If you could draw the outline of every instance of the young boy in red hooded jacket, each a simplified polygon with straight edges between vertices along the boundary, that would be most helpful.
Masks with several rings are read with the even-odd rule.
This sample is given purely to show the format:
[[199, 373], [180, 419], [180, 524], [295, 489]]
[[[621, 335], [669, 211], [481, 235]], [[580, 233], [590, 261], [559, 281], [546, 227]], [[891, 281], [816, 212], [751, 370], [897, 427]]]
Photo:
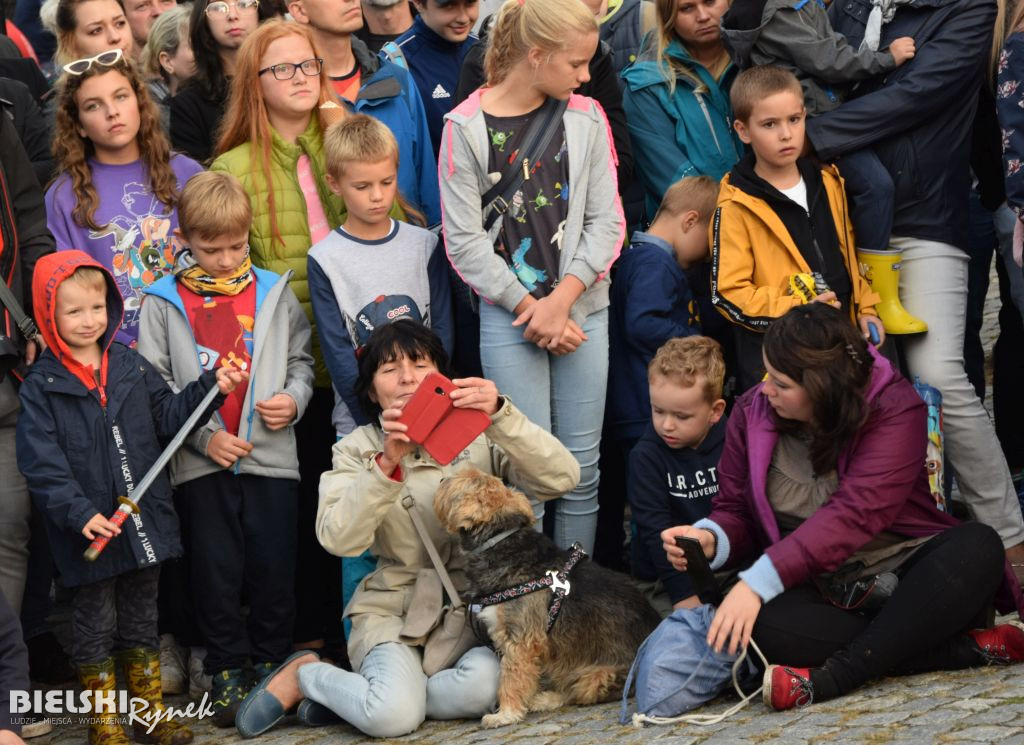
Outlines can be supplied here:
[[[157, 633], [157, 587], [160, 561], [181, 555], [179, 528], [166, 475], [161, 474], [140, 500], [138, 509], [122, 530], [107, 518], [117, 507], [118, 496], [128, 495], [157, 459], [164, 443], [172, 437], [215, 383], [221, 391], [197, 426], [205, 422], [246, 374], [225, 368], [206, 374], [176, 394], [140, 354], [112, 340], [123, 318], [123, 302], [113, 279], [101, 265], [82, 251], [73, 250], [47, 255], [37, 262], [33, 277], [33, 308], [47, 349], [30, 369], [20, 390], [21, 410], [17, 426], [17, 460], [36, 506], [45, 512], [53, 557], [66, 586], [76, 589], [72, 604], [72, 655], [84, 690], [115, 691], [115, 651], [125, 666], [129, 695], [148, 702], [143, 718], [162, 710]], [[89, 726], [89, 744], [126, 745], [130, 742], [116, 716], [92, 716]], [[166, 745], [180, 745], [192, 741], [192, 733], [177, 721], [160, 721], [148, 734], [148, 741]], [[93, 563], [86, 562], [82, 556], [90, 541], [99, 536], [118, 536]], [[133, 721], [136, 739], [147, 734], [148, 725]], [[94, 710], [94, 714], [129, 713]]]

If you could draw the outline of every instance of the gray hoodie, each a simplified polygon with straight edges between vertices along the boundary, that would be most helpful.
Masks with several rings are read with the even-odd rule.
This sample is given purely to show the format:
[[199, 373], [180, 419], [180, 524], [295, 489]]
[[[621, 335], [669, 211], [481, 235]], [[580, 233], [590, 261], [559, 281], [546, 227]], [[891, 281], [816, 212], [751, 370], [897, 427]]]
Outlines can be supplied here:
[[813, 116], [835, 109], [842, 103], [851, 84], [893, 69], [897, 66], [890, 51], [859, 50], [849, 44], [843, 35], [833, 31], [823, 0], [738, 0], [722, 19], [722, 38], [735, 63], [742, 69], [757, 65], [775, 65], [791, 70], [801, 82], [808, 115]]
[[[254, 409], [254, 404], [281, 392], [291, 395], [297, 406], [296, 422], [301, 418], [312, 394], [313, 375], [310, 326], [305, 314], [288, 285], [291, 271], [282, 276], [254, 267], [257, 294], [253, 336], [254, 343], [248, 384], [244, 400], [238, 436], [253, 444], [250, 454], [238, 460], [232, 470], [236, 473], [299, 480], [294, 423], [280, 430], [269, 430]], [[177, 292], [177, 279], [172, 274], [147, 287], [140, 317], [138, 350], [177, 392], [202, 373], [193, 332]], [[172, 486], [224, 469], [205, 454], [213, 433], [224, 428], [220, 416], [215, 414], [207, 424], [194, 432], [174, 457], [170, 470]]]
[[[607, 120], [595, 100], [573, 94], [563, 118], [569, 161], [571, 190], [561, 245], [559, 279], [571, 273], [588, 287], [574, 305], [570, 315], [581, 327], [587, 316], [609, 305], [609, 269], [621, 250], [626, 225], [618, 193], [616, 170], [617, 160]], [[464, 281], [483, 298], [511, 312], [529, 292], [493, 247], [503, 221], [496, 220], [489, 234], [483, 230], [484, 214], [480, 198], [501, 177], [501, 173], [488, 173], [489, 141], [478, 89], [447, 115], [439, 156], [439, 169], [443, 227], [449, 260]]]

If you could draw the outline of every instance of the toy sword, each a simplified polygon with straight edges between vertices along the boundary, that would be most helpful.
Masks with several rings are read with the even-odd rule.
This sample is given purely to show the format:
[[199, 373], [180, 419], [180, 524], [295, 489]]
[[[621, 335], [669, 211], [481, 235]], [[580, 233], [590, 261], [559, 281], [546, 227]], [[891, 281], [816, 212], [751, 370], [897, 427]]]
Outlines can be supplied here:
[[[215, 384], [205, 396], [135, 488], [130, 491], [128, 495], [119, 497], [119, 506], [109, 520], [120, 528], [131, 513], [139, 511], [138, 502], [162, 471], [172, 457], [182, 445], [184, 441], [219, 392], [219, 387]], [[91, 562], [96, 560], [110, 541], [110, 537], [100, 535], [95, 538], [84, 553], [84, 558]]]

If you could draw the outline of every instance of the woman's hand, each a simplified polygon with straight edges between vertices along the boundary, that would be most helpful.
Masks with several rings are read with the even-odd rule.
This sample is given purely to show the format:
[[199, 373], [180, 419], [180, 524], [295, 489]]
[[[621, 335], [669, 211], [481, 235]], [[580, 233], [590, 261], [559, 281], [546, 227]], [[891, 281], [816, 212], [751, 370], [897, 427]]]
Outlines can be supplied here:
[[717, 652], [721, 652], [728, 641], [728, 654], [735, 654], [738, 649], [746, 647], [750, 640], [753, 627], [762, 605], [761, 599], [742, 579], [732, 588], [716, 611], [707, 636], [707, 642]]
[[838, 297], [834, 291], [827, 291], [829, 292], [822, 293], [815, 296], [812, 302], [819, 302], [824, 303], [836, 308], [842, 308], [841, 303], [838, 299]]
[[[885, 329], [879, 317], [871, 315], [862, 315], [858, 320], [858, 324], [863, 338], [876, 346], [880, 346], [885, 340]], [[873, 326], [878, 338], [877, 345], [871, 339], [871, 331], [870, 326]]]
[[676, 570], [682, 572], [687, 570], [687, 563], [682, 549], [678, 547], [675, 541], [676, 537], [686, 537], [695, 539], [699, 541], [706, 557], [710, 560], [714, 558], [716, 551], [716, 536], [710, 531], [686, 525], [669, 528], [661, 532], [661, 536], [668, 560]]
[[400, 405], [383, 410], [381, 417], [381, 425], [385, 435], [383, 451], [378, 463], [381, 470], [385, 475], [390, 477], [399, 465], [402, 458], [415, 450], [418, 445], [410, 440], [406, 433], [409, 426], [397, 420], [401, 417], [402, 409]]
[[499, 396], [496, 384], [484, 378], [472, 377], [470, 378], [458, 378], [451, 380], [458, 388], [450, 394], [453, 405], [458, 408], [478, 409], [492, 417], [499, 409], [498, 401]]
[[283, 428], [293, 421], [297, 415], [297, 405], [294, 399], [287, 393], [279, 393], [263, 401], [256, 402], [255, 407], [256, 412], [260, 415], [269, 430], [278, 430]]

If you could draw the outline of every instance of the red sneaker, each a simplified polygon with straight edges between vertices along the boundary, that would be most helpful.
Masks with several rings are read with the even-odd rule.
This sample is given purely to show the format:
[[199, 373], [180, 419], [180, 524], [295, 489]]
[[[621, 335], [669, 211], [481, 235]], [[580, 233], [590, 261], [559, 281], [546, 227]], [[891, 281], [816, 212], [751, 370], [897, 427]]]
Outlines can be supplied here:
[[1024, 661], [1024, 625], [1017, 620], [988, 629], [973, 630], [968, 633], [980, 648], [988, 663], [1002, 665]]
[[806, 668], [794, 668], [777, 665], [769, 665], [764, 674], [762, 695], [765, 705], [776, 711], [783, 711], [795, 708], [801, 708], [812, 703], [813, 699], [813, 690], [810, 678], [810, 670]]

